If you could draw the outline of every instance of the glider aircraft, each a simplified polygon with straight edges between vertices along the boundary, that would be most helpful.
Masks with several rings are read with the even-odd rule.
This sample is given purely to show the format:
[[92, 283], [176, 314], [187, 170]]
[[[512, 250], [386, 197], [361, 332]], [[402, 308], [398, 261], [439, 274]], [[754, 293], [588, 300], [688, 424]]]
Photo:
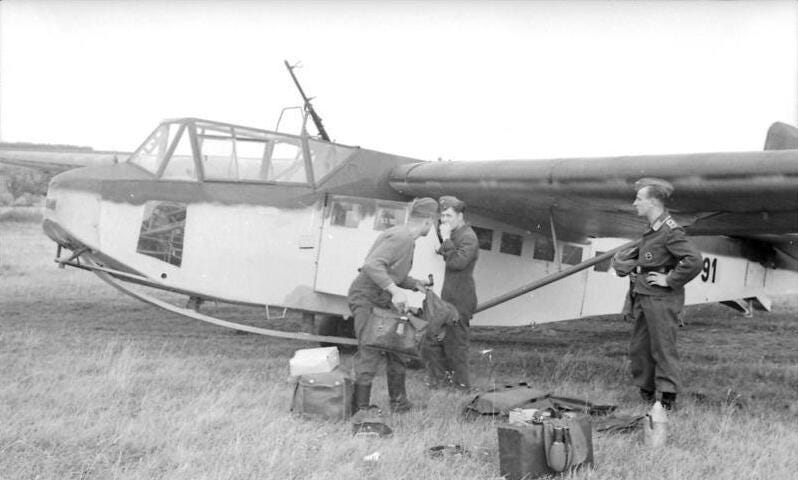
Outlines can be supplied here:
[[[703, 272], [686, 287], [686, 304], [721, 302], [749, 313], [752, 307], [770, 309], [770, 295], [798, 293], [798, 128], [775, 122], [767, 133], [764, 151], [540, 160], [463, 161], [429, 162], [332, 142], [297, 81], [304, 103], [304, 125], [297, 135], [195, 118], [162, 121], [133, 153], [80, 151], [38, 152], [0, 145], [0, 162], [45, 168], [72, 168], [52, 178], [45, 203], [43, 230], [57, 245], [57, 263], [88, 270], [127, 294], [182, 315], [235, 329], [268, 335], [354, 345], [354, 339], [343, 337], [349, 313], [345, 294], [374, 239], [385, 229], [406, 222], [413, 197], [455, 195], [468, 203], [467, 217], [478, 235], [481, 250], [475, 273], [478, 295], [481, 300], [473, 325], [498, 326], [526, 325], [620, 312], [629, 283], [609, 270], [609, 256], [647, 229], [646, 220], [635, 216], [633, 183], [641, 177], [661, 177], [676, 185], [670, 210], [704, 254]], [[315, 320], [316, 334], [277, 331], [231, 322], [203, 314], [199, 305], [206, 300], [266, 308], [275, 307], [300, 311]], [[439, 289], [444, 272], [435, 233], [418, 240], [411, 274], [421, 279], [432, 273]], [[183, 294], [190, 300], [185, 308], [169, 303], [130, 284]], [[318, 135], [308, 134], [308, 120], [315, 124]]]

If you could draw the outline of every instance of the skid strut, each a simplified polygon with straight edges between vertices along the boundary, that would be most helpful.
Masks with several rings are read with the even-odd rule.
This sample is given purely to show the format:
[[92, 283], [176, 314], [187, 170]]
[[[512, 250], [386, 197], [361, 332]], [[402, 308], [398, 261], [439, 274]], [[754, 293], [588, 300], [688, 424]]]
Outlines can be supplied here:
[[92, 271], [102, 280], [123, 293], [150, 304], [183, 316], [215, 325], [237, 330], [271, 337], [346, 345], [359, 345], [356, 339], [332, 336], [316, 335], [299, 332], [288, 332], [251, 326], [225, 320], [203, 314], [191, 309], [176, 306], [147, 294], [133, 290], [117, 280], [109, 270], [98, 266], [83, 255], [83, 266]]

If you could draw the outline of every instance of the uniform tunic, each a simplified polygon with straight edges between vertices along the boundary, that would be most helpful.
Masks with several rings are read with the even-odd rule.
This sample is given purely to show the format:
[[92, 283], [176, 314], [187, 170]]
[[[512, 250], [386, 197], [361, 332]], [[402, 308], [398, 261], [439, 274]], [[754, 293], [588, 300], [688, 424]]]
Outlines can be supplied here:
[[[676, 346], [676, 334], [679, 322], [678, 317], [684, 304], [684, 285], [695, 277], [702, 268], [702, 257], [696, 247], [688, 240], [684, 231], [670, 216], [668, 212], [664, 212], [643, 235], [639, 248], [637, 274], [632, 289], [631, 317], [634, 323], [630, 348], [631, 371], [634, 385], [644, 390], [676, 393], [679, 389], [678, 352]], [[647, 284], [646, 278], [649, 271], [666, 274], [667, 287]]]
[[476, 292], [473, 272], [478, 257], [479, 247], [477, 236], [469, 225], [464, 225], [451, 232], [450, 238], [443, 242], [439, 250], [444, 259], [446, 267], [444, 281], [440, 298], [456, 306], [460, 319], [455, 325], [445, 325], [443, 342], [431, 337], [424, 338], [424, 355], [432, 383], [440, 383], [447, 372], [451, 372], [452, 380], [456, 386], [463, 388], [469, 387], [468, 351], [469, 345], [469, 323], [477, 304]]
[[[348, 303], [354, 317], [356, 335], [359, 339], [361, 330], [370, 317], [373, 307], [391, 308], [392, 295], [386, 289], [392, 282], [403, 288], [413, 288], [418, 281], [408, 275], [412, 267], [415, 244], [415, 240], [406, 226], [397, 226], [384, 231], [377, 239], [369, 251], [360, 272], [351, 285], [348, 294]], [[354, 357], [355, 381], [359, 384], [371, 384], [383, 355], [380, 351], [359, 347]], [[405, 368], [403, 360], [397, 355], [387, 352], [385, 354], [387, 362], [386, 370], [389, 377], [404, 374]]]

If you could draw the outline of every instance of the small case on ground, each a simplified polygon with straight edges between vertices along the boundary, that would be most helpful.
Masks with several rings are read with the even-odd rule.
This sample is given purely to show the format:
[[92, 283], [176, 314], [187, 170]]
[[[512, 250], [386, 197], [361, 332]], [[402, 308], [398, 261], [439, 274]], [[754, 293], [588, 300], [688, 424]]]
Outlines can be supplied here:
[[308, 418], [338, 421], [346, 420], [352, 415], [353, 381], [348, 375], [339, 369], [335, 369], [331, 372], [324, 373], [300, 375], [297, 379], [292, 401], [291, 411]]
[[593, 451], [591, 422], [588, 416], [577, 416], [573, 418], [545, 419], [539, 423], [513, 424], [499, 425], [498, 430], [500, 465], [500, 474], [509, 480], [533, 479], [545, 475], [552, 475], [585, 466], [593, 466]]
[[427, 327], [427, 322], [411, 314], [401, 314], [395, 311], [374, 307], [369, 319], [361, 329], [358, 336], [361, 345], [371, 348], [418, 357], [420, 356], [420, 345]]
[[304, 349], [297, 350], [289, 361], [290, 376], [294, 377], [307, 374], [326, 373], [333, 371], [339, 364], [340, 360], [338, 348], [334, 347], [327, 347]]

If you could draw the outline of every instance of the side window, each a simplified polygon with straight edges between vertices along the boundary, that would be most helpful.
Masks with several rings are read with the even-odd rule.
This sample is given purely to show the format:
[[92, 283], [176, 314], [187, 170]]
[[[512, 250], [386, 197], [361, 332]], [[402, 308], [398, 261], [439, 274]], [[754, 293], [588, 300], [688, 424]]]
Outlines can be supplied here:
[[300, 138], [288, 137], [241, 127], [210, 124], [198, 124], [197, 140], [206, 180], [235, 181], [301, 183], [308, 183], [304, 152]]
[[399, 225], [403, 225], [406, 220], [407, 209], [404, 207], [399, 207], [388, 205], [382, 205], [378, 204], [377, 210], [374, 221], [374, 230], [381, 231]]
[[562, 244], [562, 255], [561, 260], [562, 264], [575, 265], [579, 264], [582, 260], [582, 248], [580, 247], [567, 244]]
[[232, 137], [219, 135], [214, 136], [208, 135], [200, 136], [200, 141], [201, 159], [205, 175], [205, 178], [215, 180], [236, 180], [238, 177], [238, 168], [234, 153], [234, 146]]
[[364, 209], [362, 203], [351, 201], [337, 200], [332, 203], [330, 225], [356, 229], [365, 215]]
[[523, 239], [521, 235], [504, 232], [502, 234], [500, 246], [500, 252], [513, 255], [521, 256], [522, 250]]
[[548, 237], [540, 235], [535, 235], [535, 244], [534, 249], [533, 258], [540, 260], [549, 261], [553, 261], [555, 252], [554, 246], [552, 240]]
[[471, 226], [477, 236], [480, 249], [489, 251], [492, 250], [493, 238], [493, 230], [481, 227]]
[[240, 137], [236, 139], [236, 150], [238, 170], [238, 178], [241, 180], [250, 180], [254, 181], [263, 180], [267, 180], [266, 176], [262, 174], [262, 165], [264, 162], [268, 144], [264, 141], [260, 140], [253, 140]]
[[277, 139], [274, 143], [268, 163], [266, 179], [271, 181], [292, 182], [298, 182], [303, 183], [307, 182], [307, 178], [303, 152], [298, 140], [294, 142]]
[[[605, 272], [609, 271], [611, 259], [607, 259], [594, 265], [593, 270], [596, 271], [601, 272]], [[597, 257], [605, 253], [606, 252], [596, 252], [595, 255]]]
[[190, 136], [185, 129], [179, 136], [178, 142], [160, 178], [172, 180], [196, 180], [197, 176], [192, 149], [190, 142]]
[[137, 253], [153, 257], [164, 262], [180, 267], [182, 262], [184, 232], [186, 217], [186, 205], [172, 202], [150, 201], [145, 204], [144, 213], [140, 229], [137, 247]]
[[132, 156], [129, 161], [150, 172], [156, 174], [170, 146], [174, 140], [181, 125], [175, 124], [162, 124], [152, 133]]

